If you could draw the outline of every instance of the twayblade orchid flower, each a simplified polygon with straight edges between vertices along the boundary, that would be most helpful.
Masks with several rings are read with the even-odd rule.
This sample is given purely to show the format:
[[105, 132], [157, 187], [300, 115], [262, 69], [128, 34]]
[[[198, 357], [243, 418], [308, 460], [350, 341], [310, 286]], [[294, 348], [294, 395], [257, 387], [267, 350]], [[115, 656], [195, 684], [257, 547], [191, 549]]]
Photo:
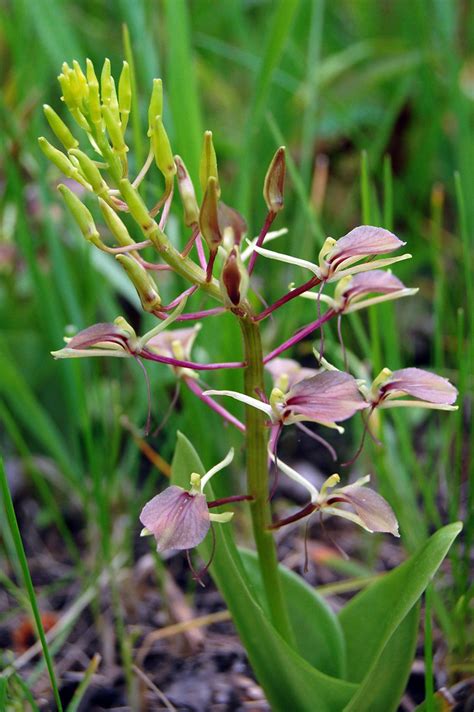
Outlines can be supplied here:
[[[408, 288], [395, 276], [388, 270], [374, 270], [369, 272], [365, 272], [344, 277], [338, 282], [333, 297], [313, 292], [306, 292], [300, 296], [307, 299], [325, 302], [333, 309], [336, 314], [349, 313], [369, 307], [379, 303], [413, 295], [419, 292], [418, 288]], [[363, 298], [376, 293], [380, 295], [367, 298]]]
[[319, 253], [318, 264], [303, 259], [272, 251], [255, 245], [254, 251], [268, 258], [309, 269], [322, 283], [335, 281], [349, 275], [376, 269], [410, 258], [412, 255], [406, 254], [395, 257], [366, 261], [360, 264], [361, 260], [370, 259], [375, 255], [384, 254], [391, 252], [406, 244], [389, 231], [382, 228], [364, 225], [357, 227], [338, 240], [328, 237], [325, 241]]
[[284, 425], [304, 421], [315, 422], [336, 429], [340, 432], [344, 431], [337, 423], [353, 416], [357, 411], [368, 407], [368, 403], [364, 400], [359, 391], [357, 381], [349, 374], [339, 371], [333, 371], [320, 373], [314, 376], [297, 381], [288, 392], [284, 393], [278, 388], [273, 389], [268, 403], [235, 391], [225, 390], [210, 390], [205, 392], [206, 395], [222, 395], [231, 397], [264, 412], [268, 417], [272, 425]]
[[[457, 406], [453, 405], [458, 395], [457, 389], [445, 378], [421, 369], [412, 367], [394, 371], [384, 368], [374, 381], [370, 389], [362, 389], [372, 409], [377, 408], [416, 407], [441, 410], [456, 410]], [[399, 400], [404, 396], [411, 396], [414, 400]]]
[[232, 462], [234, 453], [232, 448], [224, 459], [203, 475], [192, 473], [190, 477], [190, 490], [174, 485], [172, 485], [146, 503], [140, 515], [140, 520], [144, 527], [141, 536], [151, 535], [155, 536], [158, 552], [169, 550], [188, 550], [197, 546], [204, 540], [213, 522], [226, 523], [232, 519], [234, 512], [210, 513], [210, 509], [227, 503], [253, 499], [247, 495], [227, 498], [208, 502], [204, 490], [206, 486], [213, 476]]
[[[309, 516], [318, 511], [326, 514], [338, 516], [353, 522], [370, 532], [381, 532], [390, 533], [395, 536], [399, 537], [398, 523], [392, 509], [382, 496], [364, 485], [371, 480], [369, 475], [359, 479], [354, 483], [343, 487], [335, 487], [341, 482], [338, 474], [331, 475], [324, 483], [320, 492], [300, 474], [278, 458], [276, 461], [280, 469], [289, 477], [306, 488], [311, 496], [310, 502], [298, 512], [272, 524], [271, 529], [276, 529]], [[339, 504], [346, 504], [352, 507], [353, 512], [340, 508]]]
[[[192, 349], [196, 338], [201, 328], [201, 324], [197, 323], [193, 327], [162, 331], [158, 334], [150, 338], [147, 342], [147, 349], [157, 355], [162, 356], [183, 361], [190, 361]], [[195, 372], [190, 369], [184, 369], [177, 367], [173, 367], [178, 376], [196, 377]]]

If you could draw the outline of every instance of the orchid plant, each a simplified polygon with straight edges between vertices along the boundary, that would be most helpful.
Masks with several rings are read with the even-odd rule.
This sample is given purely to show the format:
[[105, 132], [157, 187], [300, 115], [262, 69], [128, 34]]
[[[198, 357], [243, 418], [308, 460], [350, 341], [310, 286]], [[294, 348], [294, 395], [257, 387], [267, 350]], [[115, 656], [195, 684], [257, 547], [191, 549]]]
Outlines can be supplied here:
[[[204, 133], [198, 192], [182, 158], [174, 154], [163, 121], [163, 90], [161, 80], [154, 80], [148, 110], [149, 154], [134, 178], [130, 174], [126, 128], [132, 104], [130, 68], [125, 61], [117, 87], [106, 59], [99, 80], [89, 59], [84, 72], [78, 62], [63, 65], [59, 80], [62, 98], [86, 144], [82, 146], [54, 109], [46, 105], [45, 116], [62, 149], [40, 137], [41, 150], [70, 181], [58, 189], [87, 242], [115, 259], [133, 284], [144, 311], [156, 317], [156, 326], [140, 337], [123, 317], [90, 326], [67, 339], [64, 347], [52, 353], [56, 358], [115, 357], [155, 362], [172, 369], [175, 379], [245, 437], [247, 481], [244, 493], [215, 500], [209, 480], [232, 461], [233, 452], [205, 473], [192, 445], [181, 435], [173, 463], [173, 483], [144, 505], [141, 515], [142, 534], [155, 536], [157, 551], [198, 549], [204, 554], [216, 551], [210, 569], [226, 600], [258, 676], [275, 709], [329, 710], [350, 709], [393, 709], [397, 700], [383, 689], [373, 706], [358, 706], [363, 689], [369, 689], [385, 646], [398, 645], [398, 629], [409, 624], [416, 629], [414, 606], [458, 530], [441, 532], [418, 555], [363, 594], [372, 606], [372, 592], [381, 588], [378, 607], [387, 599], [385, 633], [367, 632], [364, 620], [355, 633], [349, 604], [339, 622], [303, 580], [296, 582], [278, 562], [273, 532], [318, 512], [322, 516], [337, 515], [368, 530], [399, 536], [397, 519], [389, 504], [367, 485], [370, 475], [339, 487], [340, 474], [330, 474], [320, 490], [278, 456], [278, 442], [283, 426], [296, 426], [311, 435], [337, 459], [335, 448], [304, 425], [311, 422], [344, 433], [342, 424], [360, 412], [369, 431], [375, 409], [402, 407], [453, 410], [457, 391], [445, 378], [413, 367], [391, 372], [387, 367], [369, 384], [330, 364], [324, 357], [323, 326], [335, 319], [344, 354], [341, 319], [347, 313], [416, 294], [386, 268], [411, 256], [392, 254], [406, 244], [386, 229], [362, 224], [338, 239], [327, 237], [314, 263], [266, 246], [287, 232], [270, 230], [284, 206], [285, 148], [280, 146], [270, 163], [262, 191], [268, 212], [258, 236], [248, 240], [246, 219], [224, 202], [211, 131]], [[202, 363], [191, 358], [203, 319], [216, 319], [230, 311], [241, 333], [244, 357], [231, 362]], [[277, 301], [259, 310], [252, 277], [263, 261], [270, 259], [308, 270], [311, 276], [299, 286], [292, 285]], [[316, 302], [315, 312], [306, 304], [307, 322], [264, 355], [260, 331], [265, 320], [301, 297]], [[308, 504], [278, 520], [272, 517], [270, 474], [274, 468], [306, 490]], [[228, 527], [215, 532], [212, 523], [228, 523], [233, 511], [210, 511], [240, 501], [249, 502], [256, 554], [236, 550]], [[244, 378], [240, 391], [210, 389], [200, 381], [200, 371], [240, 369]], [[321, 332], [321, 352], [315, 352], [313, 368], [304, 368], [286, 355], [297, 343]], [[188, 236], [178, 248], [166, 234], [174, 193], [178, 194]], [[372, 653], [366, 672], [354, 677], [348, 664], [358, 645], [342, 638], [360, 635]], [[166, 305], [160, 294], [160, 277], [171, 270], [189, 284]], [[142, 187], [154, 162], [161, 175], [161, 194], [152, 206], [146, 204]], [[318, 624], [331, 631], [318, 645], [322, 653], [313, 665], [304, 637], [318, 636]], [[406, 679], [411, 654], [407, 647], [405, 659], [387, 678], [387, 686]], [[244, 422], [223, 406], [223, 396], [245, 403]], [[304, 600], [310, 625], [298, 628], [295, 600]], [[83, 199], [91, 195], [104, 225], [99, 225]], [[266, 394], [263, 369], [273, 377], [273, 388]], [[396, 590], [405, 585], [403, 603], [397, 600]], [[206, 298], [206, 308], [190, 306]], [[209, 548], [208, 532], [215, 538]], [[202, 582], [204, 571], [194, 573]]]

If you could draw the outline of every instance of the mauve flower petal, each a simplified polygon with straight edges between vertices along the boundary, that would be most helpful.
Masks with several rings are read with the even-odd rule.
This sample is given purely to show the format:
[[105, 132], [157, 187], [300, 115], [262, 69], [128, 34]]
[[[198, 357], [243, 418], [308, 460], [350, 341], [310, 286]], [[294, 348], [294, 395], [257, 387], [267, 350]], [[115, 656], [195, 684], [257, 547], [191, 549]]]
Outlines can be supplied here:
[[210, 527], [209, 513], [206, 498], [203, 494], [192, 494], [177, 486], [170, 486], [160, 494], [156, 496], [145, 505], [140, 515], [140, 521], [155, 536], [157, 543], [157, 551], [161, 552], [170, 549], [176, 549], [183, 550], [195, 547], [204, 539]]
[[190, 356], [192, 347], [195, 339], [200, 329], [200, 323], [192, 327], [172, 330], [166, 330], [151, 338], [147, 343], [147, 348], [159, 355], [173, 357], [172, 345], [174, 341], [178, 341], [182, 346], [186, 358]]
[[303, 415], [312, 419], [324, 422], [338, 422], [349, 418], [359, 410], [366, 408], [368, 404], [359, 392], [356, 380], [349, 374], [339, 371], [327, 371], [310, 378], [302, 380], [295, 384], [288, 394], [285, 403], [294, 415]]
[[440, 376], [418, 368], [408, 368], [395, 371], [391, 374], [389, 380], [382, 384], [381, 389], [382, 393], [388, 393], [391, 391], [401, 391], [406, 394], [425, 401], [438, 404], [450, 405], [454, 403], [457, 397], [458, 393], [457, 389], [447, 379]]
[[350, 299], [354, 297], [377, 292], [378, 293], [387, 294], [405, 289], [405, 285], [393, 274], [384, 270], [375, 270], [359, 273], [353, 276], [343, 294]]
[[276, 358], [265, 364], [265, 368], [271, 375], [274, 383], [277, 383], [278, 379], [285, 375], [288, 377], [288, 387], [289, 389], [296, 383], [306, 378], [309, 378], [317, 374], [317, 370], [303, 367], [295, 360], [286, 358]]
[[363, 256], [367, 256], [386, 253], [397, 249], [406, 243], [403, 242], [391, 232], [382, 228], [371, 226], [359, 226], [348, 233], [337, 241], [335, 245], [326, 258], [329, 262], [333, 262], [335, 259], [340, 260], [341, 257], [346, 258], [358, 255]]
[[398, 523], [393, 511], [383, 497], [373, 490], [364, 486], [353, 484], [334, 491], [334, 496], [329, 496], [327, 502], [331, 504], [341, 499], [351, 505], [355, 511], [367, 528], [374, 532], [389, 532], [395, 536], [399, 536], [398, 529]]
[[87, 328], [79, 332], [67, 342], [67, 348], [81, 349], [101, 343], [106, 342], [120, 343], [123, 346], [125, 339], [123, 331], [116, 325], [112, 323], [98, 323]]

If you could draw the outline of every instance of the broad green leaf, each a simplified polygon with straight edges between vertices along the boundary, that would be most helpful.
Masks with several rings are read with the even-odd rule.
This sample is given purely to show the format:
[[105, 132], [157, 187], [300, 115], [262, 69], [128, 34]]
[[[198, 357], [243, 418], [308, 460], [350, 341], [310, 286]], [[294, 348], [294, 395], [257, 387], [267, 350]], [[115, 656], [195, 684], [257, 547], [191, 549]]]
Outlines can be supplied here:
[[371, 673], [365, 679], [343, 712], [395, 712], [405, 689], [411, 668], [416, 646], [419, 622], [419, 606], [415, 605], [404, 619], [388, 642]]
[[391, 637], [418, 600], [443, 560], [452, 543], [462, 528], [461, 523], [453, 523], [435, 533], [414, 556], [356, 596], [343, 608], [338, 616], [345, 635], [347, 650], [348, 677], [353, 682], [366, 682], [374, 672], [381, 654]]
[[[280, 564], [279, 568], [282, 581], [282, 586], [287, 603], [290, 620], [295, 634], [298, 650], [304, 659], [320, 671], [333, 676], [343, 678], [345, 674], [345, 647], [344, 638], [337, 618], [323, 598], [299, 576]], [[239, 547], [239, 553], [247, 573], [256, 588], [260, 603], [265, 609], [265, 597], [256, 553]]]
[[[210, 571], [230, 611], [253, 668], [275, 712], [287, 712], [292, 709], [301, 712], [338, 712], [349, 702], [356, 689], [356, 685], [329, 676], [315, 669], [283, 640], [273, 627], [258, 601], [258, 588], [247, 576], [237, 549], [233, 541], [229, 525], [219, 525], [215, 527], [216, 539], [216, 551]], [[178, 442], [172, 466], [172, 482], [181, 486], [189, 487], [190, 472], [204, 473], [204, 469], [194, 448], [182, 434], [178, 433]], [[209, 536], [198, 549], [203, 558], [209, 557], [211, 545]], [[213, 497], [210, 486], [208, 496]]]

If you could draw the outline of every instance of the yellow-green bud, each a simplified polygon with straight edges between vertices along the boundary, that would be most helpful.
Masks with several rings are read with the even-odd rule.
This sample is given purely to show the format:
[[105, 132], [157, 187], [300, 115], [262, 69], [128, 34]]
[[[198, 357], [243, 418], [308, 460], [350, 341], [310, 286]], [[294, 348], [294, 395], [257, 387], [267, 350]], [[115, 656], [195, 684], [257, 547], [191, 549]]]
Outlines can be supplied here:
[[111, 75], [111, 64], [109, 58], [105, 58], [103, 66], [101, 73], [101, 80], [100, 89], [101, 99], [103, 104], [108, 106], [110, 104], [112, 97], [112, 83], [113, 79]]
[[114, 112], [110, 108], [109, 106], [103, 105], [103, 115], [108, 132], [115, 152], [120, 155], [124, 155], [129, 150], [124, 140], [120, 122]]
[[68, 208], [86, 240], [92, 243], [101, 249], [104, 249], [104, 245], [101, 239], [92, 216], [90, 212], [77, 196], [68, 188], [61, 183], [58, 188]]
[[177, 177], [178, 187], [183, 207], [185, 225], [189, 227], [198, 223], [199, 219], [199, 207], [196, 199], [194, 187], [186, 167], [180, 156], [176, 155], [174, 159], [177, 171]]
[[201, 155], [199, 174], [201, 188], [204, 195], [208, 184], [209, 177], [213, 177], [216, 179], [218, 191], [218, 195], [220, 198], [220, 189], [218, 179], [217, 159], [213, 143], [212, 134], [211, 130], [204, 133], [204, 138]]
[[153, 81], [153, 85], [148, 112], [148, 120], [149, 126], [147, 134], [151, 139], [154, 130], [155, 116], [162, 116], [163, 110], [163, 95], [162, 80], [155, 78]]
[[150, 216], [147, 208], [137, 189], [126, 179], [122, 179], [119, 184], [121, 193], [124, 200], [128, 206], [132, 216], [139, 225], [145, 235], [147, 235], [156, 228], [158, 227], [155, 221]]
[[218, 214], [218, 188], [217, 179], [211, 175], [208, 180], [207, 186], [202, 203], [200, 212], [199, 221], [200, 230], [211, 252], [214, 252], [222, 242], [222, 236], [219, 225]]
[[95, 163], [82, 151], [78, 149], [71, 149], [69, 152], [70, 155], [77, 159], [78, 163], [83, 175], [90, 185], [95, 193], [100, 196], [108, 193], [108, 187]]
[[118, 100], [121, 124], [122, 133], [125, 133], [131, 108], [131, 104], [132, 94], [130, 72], [129, 64], [124, 60], [122, 71], [119, 79], [118, 90]]
[[143, 267], [131, 256], [124, 254], [118, 254], [116, 257], [117, 261], [122, 265], [135, 288], [140, 299], [143, 309], [149, 313], [159, 308], [161, 304], [161, 300], [154, 281]]
[[176, 167], [168, 136], [164, 127], [161, 116], [156, 116], [153, 126], [152, 140], [152, 144], [155, 160], [157, 166], [164, 176], [167, 182], [176, 174]]
[[276, 152], [270, 164], [266, 174], [264, 182], [263, 195], [269, 211], [277, 213], [283, 209], [284, 205], [284, 185], [286, 165], [285, 162], [285, 147], [281, 146]]
[[249, 282], [248, 272], [242, 262], [238, 247], [234, 246], [230, 251], [224, 263], [220, 279], [221, 293], [227, 306], [231, 308], [239, 306], [247, 294]]
[[89, 107], [89, 113], [91, 121], [96, 125], [100, 124], [102, 121], [101, 102], [100, 101], [99, 84], [92, 61], [90, 59], [86, 59], [86, 73], [89, 90], [89, 95], [88, 99]]
[[135, 244], [135, 242], [131, 237], [125, 225], [113, 208], [108, 205], [103, 199], [99, 198], [99, 206], [106, 223], [111, 232], [120, 246], [127, 246]]
[[73, 165], [68, 157], [49, 143], [46, 138], [40, 137], [38, 140], [39, 145], [44, 154], [51, 162], [55, 164], [64, 175], [77, 181], [86, 187], [89, 187], [79, 172], [77, 168]]
[[63, 145], [66, 150], [77, 147], [80, 144], [72, 134], [67, 126], [51, 106], [45, 104], [43, 107], [44, 113], [49, 124], [52, 130], [58, 139]]

